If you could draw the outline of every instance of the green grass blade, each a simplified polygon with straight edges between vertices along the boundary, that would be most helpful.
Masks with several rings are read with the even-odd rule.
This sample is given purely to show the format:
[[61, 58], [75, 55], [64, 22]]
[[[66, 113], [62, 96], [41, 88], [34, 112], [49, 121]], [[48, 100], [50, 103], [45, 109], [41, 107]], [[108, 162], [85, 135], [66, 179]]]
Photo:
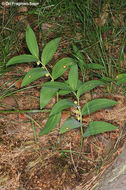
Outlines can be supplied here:
[[87, 63], [87, 69], [104, 69], [104, 65], [103, 67], [102, 65], [93, 63], [89, 63], [88, 65]]

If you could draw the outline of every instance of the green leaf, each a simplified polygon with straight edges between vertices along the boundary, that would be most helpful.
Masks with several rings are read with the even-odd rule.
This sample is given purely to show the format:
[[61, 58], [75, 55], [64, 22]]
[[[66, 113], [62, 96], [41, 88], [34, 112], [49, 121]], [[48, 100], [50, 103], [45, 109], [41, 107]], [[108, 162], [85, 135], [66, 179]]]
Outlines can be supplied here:
[[64, 58], [57, 62], [54, 66], [52, 71], [52, 75], [53, 79], [56, 79], [62, 75], [68, 68], [74, 64], [74, 60], [71, 58], [67, 57], [65, 58]]
[[43, 50], [41, 57], [42, 64], [45, 65], [51, 60], [55, 53], [61, 39], [61, 37], [54, 39], [47, 43]]
[[60, 95], [66, 95], [71, 93], [73, 91], [71, 90], [61, 90], [57, 93]]
[[80, 87], [77, 92], [77, 97], [79, 97], [83, 94], [93, 89], [98, 86], [103, 85], [104, 85], [104, 82], [103, 82], [99, 80], [92, 80], [87, 82], [86, 82], [80, 86]]
[[77, 64], [75, 64], [71, 66], [68, 77], [68, 81], [71, 88], [75, 91], [77, 89], [78, 79], [78, 68]]
[[31, 52], [31, 54], [37, 58], [39, 58], [39, 50], [36, 38], [34, 33], [30, 26], [28, 25], [26, 29], [26, 42], [30, 52]]
[[[82, 81], [78, 79], [77, 86], [77, 91], [83, 83]], [[65, 82], [69, 87], [69, 80], [66, 80]], [[70, 86], [69, 88], [71, 89]]]
[[78, 128], [84, 125], [73, 118], [70, 118], [66, 120], [63, 124], [61, 128], [59, 133], [61, 134], [69, 131], [73, 129]]
[[108, 77], [104, 77], [100, 80], [106, 83], [109, 83], [114, 81], [112, 78]]
[[79, 60], [83, 60], [84, 62], [84, 56], [83, 55], [79, 50], [75, 44], [72, 45], [75, 55], [78, 57], [75, 57]]
[[76, 45], [73, 44], [73, 48], [75, 55], [76, 59], [78, 60], [78, 64], [82, 72], [84, 72], [85, 69], [87, 69], [87, 64], [86, 63], [83, 55], [79, 50]]
[[40, 109], [44, 108], [48, 103], [51, 99], [56, 93], [58, 90], [57, 88], [43, 87], [42, 88], [40, 92]]
[[90, 114], [101, 109], [102, 109], [113, 106], [119, 103], [117, 102], [112, 100], [106, 99], [96, 99], [91, 101], [90, 101], [86, 103], [82, 109], [82, 114], [85, 115]]
[[21, 87], [25, 86], [38, 79], [42, 77], [47, 73], [49, 73], [44, 69], [43, 69], [40, 67], [36, 68], [34, 68], [29, 71], [25, 76], [22, 82]]
[[67, 84], [62, 82], [52, 81], [51, 82], [47, 82], [42, 85], [42, 86], [47, 87], [60, 89], [65, 90], [71, 90]]
[[88, 137], [89, 136], [98, 134], [110, 131], [113, 131], [117, 129], [117, 127], [109, 123], [101, 121], [94, 121], [90, 123], [83, 136], [84, 137]]
[[59, 122], [60, 121], [61, 113], [57, 113], [57, 114], [50, 116], [47, 121], [43, 129], [40, 131], [39, 136], [41, 136], [47, 134], [53, 130]]
[[61, 99], [63, 100], [58, 101], [53, 107], [50, 113], [50, 116], [62, 111], [63, 110], [67, 108], [69, 108], [73, 106], [75, 106], [75, 105], [71, 100], [65, 99]]
[[83, 83], [81, 80], [78, 80], [77, 86], [77, 90], [80, 88]]
[[13, 64], [21, 63], [34, 62], [38, 61], [38, 59], [31, 55], [23, 54], [25, 55], [22, 55], [16, 56], [12, 58], [7, 62], [6, 66], [15, 65]]
[[[42, 85], [45, 87], [56, 88], [60, 91], [57, 93], [60, 95], [65, 95], [71, 93], [72, 91], [68, 85], [67, 83], [60, 82], [54, 81], [50, 81], [52, 82], [47, 82]], [[60, 88], [62, 90], [59, 90]]]
[[126, 83], [126, 74], [124, 72], [123, 74], [119, 74], [116, 78], [118, 86], [119, 85], [120, 85], [124, 83]]
[[[68, 90], [61, 90], [57, 93], [59, 93], [59, 95], [64, 95], [69, 94], [73, 91], [70, 89]], [[77, 87], [77, 91], [79, 89], [82, 84], [82, 81], [78, 80]], [[67, 81], [64, 82], [69, 85], [68, 79]]]
[[89, 63], [88, 65], [87, 63], [87, 68], [90, 69], [104, 69], [104, 66], [103, 66], [99, 64]]

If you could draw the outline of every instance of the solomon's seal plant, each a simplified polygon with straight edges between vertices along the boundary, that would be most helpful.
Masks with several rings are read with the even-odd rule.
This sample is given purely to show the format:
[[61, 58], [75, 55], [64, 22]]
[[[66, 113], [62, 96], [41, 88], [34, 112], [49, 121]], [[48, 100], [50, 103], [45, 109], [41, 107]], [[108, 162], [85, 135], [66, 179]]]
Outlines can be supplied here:
[[[40, 93], [40, 109], [42, 109], [47, 105], [54, 95], [58, 96], [57, 97], [57, 102], [53, 106], [51, 110], [47, 121], [44, 127], [39, 134], [41, 136], [47, 134], [53, 130], [57, 125], [60, 121], [61, 115], [64, 110], [75, 106], [75, 115], [74, 115], [66, 120], [61, 127], [59, 133], [62, 134], [66, 132], [76, 128], [80, 128], [82, 136], [81, 143], [82, 143], [83, 138], [91, 135], [95, 135], [103, 132], [115, 130], [117, 127], [109, 123], [101, 121], [92, 121], [83, 133], [83, 120], [86, 115], [89, 115], [99, 110], [104, 108], [113, 106], [117, 104], [117, 102], [112, 100], [106, 99], [104, 98], [96, 99], [89, 101], [83, 106], [81, 108], [80, 101], [82, 95], [95, 88], [102, 85], [105, 85], [103, 81], [99, 80], [93, 80], [86, 82], [79, 80], [79, 68], [83, 73], [84, 71], [85, 64], [82, 65], [82, 61], [77, 62], [75, 59], [69, 57], [65, 57], [60, 60], [53, 66], [52, 70], [48, 69], [48, 64], [53, 57], [56, 51], [61, 39], [60, 37], [54, 39], [47, 43], [43, 50], [41, 54], [41, 58], [39, 58], [39, 50], [35, 35], [33, 31], [30, 26], [27, 26], [26, 33], [26, 41], [28, 48], [31, 53], [30, 55], [24, 54], [26, 55], [20, 55], [12, 58], [8, 61], [7, 66], [10, 66], [19, 63], [24, 63], [33, 62], [42, 67], [33, 68], [26, 74], [22, 82], [22, 87], [28, 85], [32, 82], [42, 77], [49, 77], [49, 80], [43, 84]], [[64, 81], [60, 79], [60, 83], [57, 79], [63, 75], [66, 70], [69, 69], [68, 80]], [[59, 98], [65, 96], [67, 94], [72, 94], [72, 100], [64, 98], [63, 99]], [[75, 45], [73, 50], [77, 53], [77, 49]], [[101, 66], [95, 65], [96, 68], [102, 69]], [[82, 55], [76, 54], [80, 57]], [[89, 66], [93, 67], [92, 65]]]

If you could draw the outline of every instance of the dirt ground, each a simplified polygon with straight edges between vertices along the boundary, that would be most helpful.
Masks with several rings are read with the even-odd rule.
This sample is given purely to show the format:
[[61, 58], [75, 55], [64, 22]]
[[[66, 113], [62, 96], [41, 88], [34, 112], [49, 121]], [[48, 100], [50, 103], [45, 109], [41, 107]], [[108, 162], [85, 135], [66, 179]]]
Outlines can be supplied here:
[[[84, 139], [84, 144], [82, 152], [80, 154], [80, 146], [81, 134], [79, 129], [74, 130], [62, 135], [57, 134], [61, 124], [54, 130], [50, 134], [40, 137], [38, 135], [48, 118], [48, 113], [4, 113], [0, 113], [0, 185], [2, 190], [31, 190], [72, 190], [80, 184], [82, 183], [87, 190], [91, 189], [95, 184], [97, 179], [114, 159], [122, 150], [125, 139], [125, 131], [123, 127], [126, 116], [126, 97], [121, 95], [116, 95], [106, 94], [97, 88], [93, 94], [87, 93], [86, 96], [90, 101], [91, 98], [106, 97], [118, 101], [118, 104], [112, 108], [106, 109], [93, 114], [89, 117], [82, 118], [86, 128], [90, 120], [103, 120], [112, 123], [119, 128], [117, 131], [100, 134], [96, 136], [92, 136]], [[1, 110], [16, 110], [14, 109], [23, 110], [39, 110], [39, 86], [25, 91], [18, 92], [12, 96], [9, 96], [1, 100]], [[72, 108], [71, 113], [63, 112], [62, 116], [61, 123], [73, 113]], [[54, 97], [47, 108], [49, 108], [55, 103], [55, 99]], [[5, 77], [0, 82], [0, 86], [5, 83], [6, 77]], [[84, 99], [82, 97], [81, 105], [85, 103]], [[40, 83], [44, 82], [40, 78]]]

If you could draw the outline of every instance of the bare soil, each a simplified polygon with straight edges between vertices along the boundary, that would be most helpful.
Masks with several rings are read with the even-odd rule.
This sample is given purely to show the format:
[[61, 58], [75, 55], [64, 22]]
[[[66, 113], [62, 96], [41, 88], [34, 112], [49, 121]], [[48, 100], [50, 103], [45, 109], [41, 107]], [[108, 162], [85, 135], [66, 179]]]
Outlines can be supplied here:
[[[60, 136], [58, 132], [61, 125], [65, 119], [74, 114], [71, 108], [71, 112], [65, 111], [63, 112], [61, 122], [54, 131], [47, 135], [40, 137], [38, 135], [46, 122], [48, 117], [48, 113], [13, 113], [0, 114], [0, 157], [1, 155], [0, 164], [0, 185], [2, 190], [15, 190], [24, 189], [28, 190], [32, 189], [37, 190], [41, 189], [44, 190], [71, 190], [77, 188], [81, 183], [85, 186], [84, 190], [89, 189], [95, 185], [97, 177], [105, 170], [112, 161], [122, 150], [125, 139], [123, 126], [125, 122], [126, 114], [126, 97], [121, 95], [104, 95], [106, 94], [97, 88], [93, 94], [87, 93], [86, 96], [88, 100], [100, 97], [110, 98], [119, 102], [115, 107], [103, 110], [93, 114], [89, 117], [82, 118], [86, 128], [91, 120], [103, 120], [112, 123], [118, 127], [118, 130], [89, 137], [84, 139], [84, 144], [82, 152], [80, 154], [80, 145], [81, 135], [80, 130], [76, 129]], [[1, 101], [1, 110], [13, 110], [17, 109], [22, 110], [39, 110], [39, 86], [25, 91], [18, 92], [12, 96], [8, 96]], [[47, 108], [49, 109], [54, 103], [56, 98], [54, 97]], [[4, 75], [4, 79], [0, 81], [1, 85], [6, 81], [6, 77]], [[81, 105], [83, 106], [85, 102], [84, 98], [82, 97]], [[43, 83], [43, 79], [40, 79], [39, 83]], [[35, 133], [37, 138], [35, 140]]]

